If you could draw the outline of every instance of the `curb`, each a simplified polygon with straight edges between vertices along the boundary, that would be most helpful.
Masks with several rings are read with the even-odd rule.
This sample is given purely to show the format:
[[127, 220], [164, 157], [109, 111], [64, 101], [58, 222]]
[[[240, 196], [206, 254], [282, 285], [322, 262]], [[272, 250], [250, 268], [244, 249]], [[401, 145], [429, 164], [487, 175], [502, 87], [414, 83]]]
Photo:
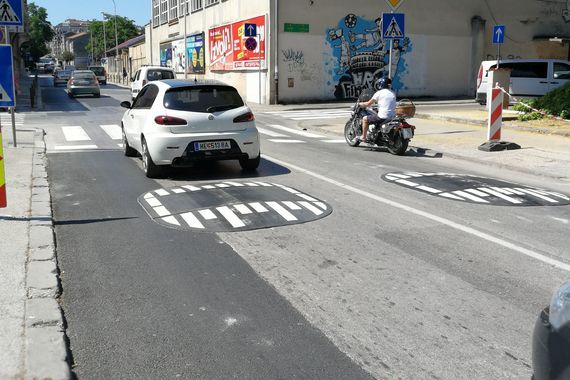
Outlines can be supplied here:
[[43, 130], [36, 130], [34, 137], [34, 148], [33, 153], [31, 210], [28, 253], [26, 269], [25, 337], [24, 358], [25, 358], [24, 379], [39, 379], [66, 380], [71, 378], [71, 369], [69, 364], [63, 315], [57, 299], [60, 294], [52, 214], [48, 178], [46, 167], [47, 162], [46, 149]]

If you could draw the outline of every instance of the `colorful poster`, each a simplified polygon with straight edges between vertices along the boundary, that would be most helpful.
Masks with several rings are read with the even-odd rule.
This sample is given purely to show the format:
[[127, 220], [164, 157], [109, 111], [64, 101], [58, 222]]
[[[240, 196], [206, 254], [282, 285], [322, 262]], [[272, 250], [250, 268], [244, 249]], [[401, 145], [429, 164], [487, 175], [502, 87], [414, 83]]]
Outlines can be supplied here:
[[[215, 71], [248, 70], [258, 70], [260, 58], [262, 67], [266, 68], [265, 59], [266, 35], [265, 16], [259, 16], [209, 30], [210, 70]], [[248, 37], [245, 36], [245, 24], [256, 24], [257, 35], [254, 37], [257, 43], [257, 48], [251, 51], [245, 48], [245, 42]]]
[[172, 45], [169, 41], [168, 43], [162, 44], [160, 46], [160, 65], [164, 67], [172, 67]]
[[195, 74], [201, 74], [205, 73], [204, 50], [204, 33], [199, 33], [201, 34], [191, 35], [186, 38], [186, 52], [188, 59], [188, 73]]
[[184, 73], [186, 56], [186, 51], [184, 47], [184, 39], [180, 39], [172, 42], [172, 55], [173, 69], [178, 73]]

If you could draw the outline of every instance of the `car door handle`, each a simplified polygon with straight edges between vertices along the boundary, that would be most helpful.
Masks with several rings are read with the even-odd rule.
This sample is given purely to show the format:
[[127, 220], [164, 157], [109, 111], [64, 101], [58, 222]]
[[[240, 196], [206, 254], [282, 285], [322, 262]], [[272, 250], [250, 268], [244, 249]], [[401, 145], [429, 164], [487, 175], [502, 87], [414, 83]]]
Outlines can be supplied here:
[[130, 116], [133, 120], [134, 119], [134, 115], [132, 114], [130, 114]]
[[547, 84], [549, 82], [545, 81], [540, 81], [539, 83], [543, 84]]
[[552, 84], [558, 84], [561, 82], [549, 82]]

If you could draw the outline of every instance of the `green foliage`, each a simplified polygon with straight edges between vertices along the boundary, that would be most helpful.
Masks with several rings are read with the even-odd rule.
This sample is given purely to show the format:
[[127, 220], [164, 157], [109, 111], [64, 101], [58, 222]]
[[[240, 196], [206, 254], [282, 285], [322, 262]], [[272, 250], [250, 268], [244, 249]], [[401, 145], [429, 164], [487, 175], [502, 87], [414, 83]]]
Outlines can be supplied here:
[[92, 20], [89, 29], [90, 37], [92, 34], [92, 41], [89, 41], [86, 47], [86, 51], [91, 52], [92, 44], [93, 41], [94, 58], [99, 59], [105, 56], [105, 50], [111, 50], [116, 46], [115, 39], [115, 20], [117, 20], [117, 33], [118, 45], [143, 33], [143, 30], [135, 25], [134, 21], [124, 17], [107, 14], [103, 14], [104, 21]]
[[560, 114], [559, 116], [564, 119], [570, 120], [570, 110], [563, 110]]
[[67, 51], [64, 51], [58, 59], [59, 59], [65, 62], [66, 63], [68, 63], [74, 60], [74, 55], [72, 52], [65, 50]]
[[567, 116], [570, 112], [570, 82], [548, 93], [542, 97], [535, 100], [534, 104], [538, 108], [542, 109], [546, 112], [550, 114], [563, 117], [562, 116], [563, 111]]
[[527, 113], [532, 112], [532, 109], [524, 105], [530, 105], [531, 103], [531, 101], [527, 99], [522, 99], [520, 103], [516, 103], [513, 108], [515, 111]]
[[534, 112], [522, 114], [518, 116], [518, 119], [521, 121], [537, 120], [542, 119], [543, 115], [541, 113], [532, 111]]
[[54, 33], [51, 24], [47, 19], [47, 11], [44, 7], [39, 7], [33, 2], [28, 5], [29, 19], [29, 29], [28, 33], [30, 38], [29, 50], [34, 61], [37, 62], [39, 58], [49, 52], [47, 45], [47, 43], [53, 39]]

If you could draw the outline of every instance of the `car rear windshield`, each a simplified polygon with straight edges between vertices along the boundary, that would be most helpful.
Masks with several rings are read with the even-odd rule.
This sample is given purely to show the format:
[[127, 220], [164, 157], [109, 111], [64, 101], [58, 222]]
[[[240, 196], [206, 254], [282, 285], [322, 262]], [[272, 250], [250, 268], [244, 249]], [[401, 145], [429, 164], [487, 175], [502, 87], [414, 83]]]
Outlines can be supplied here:
[[73, 75], [74, 79], [92, 79], [94, 78], [94, 74], [92, 73], [76, 73]]
[[104, 68], [102, 67], [90, 67], [89, 70], [93, 71], [96, 75], [100, 76], [104, 75]]
[[148, 69], [147, 77], [148, 81], [152, 81], [168, 79], [174, 79], [174, 74], [171, 70], [150, 69], [149, 71]]
[[164, 100], [164, 106], [169, 109], [195, 112], [208, 113], [227, 110], [241, 107], [245, 104], [236, 89], [230, 86], [213, 86], [198, 86], [175, 88], [169, 90], [165, 93]]

